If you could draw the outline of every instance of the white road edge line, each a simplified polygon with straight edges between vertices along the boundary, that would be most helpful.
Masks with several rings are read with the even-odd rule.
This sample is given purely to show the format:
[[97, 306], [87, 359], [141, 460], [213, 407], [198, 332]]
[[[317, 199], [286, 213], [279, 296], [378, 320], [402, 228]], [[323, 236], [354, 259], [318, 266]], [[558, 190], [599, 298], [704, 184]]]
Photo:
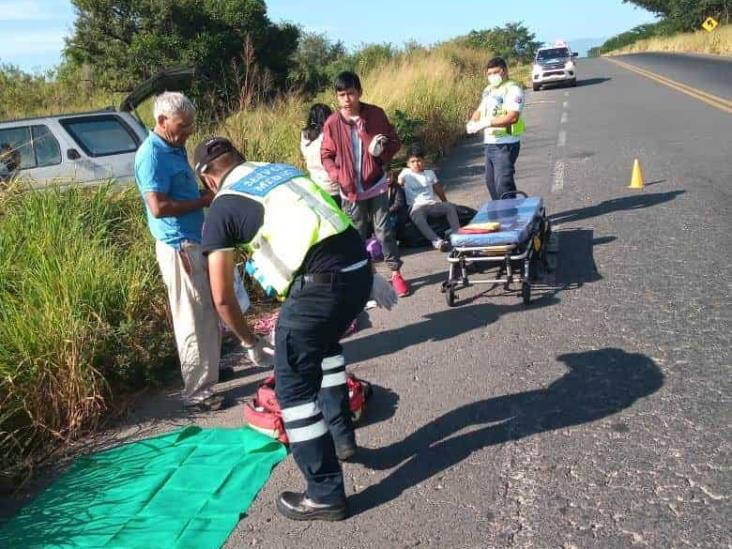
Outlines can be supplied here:
[[568, 100], [565, 100], [563, 103], [563, 109], [567, 110], [566, 109], [568, 108], [568, 104], [569, 104]]
[[557, 146], [558, 147], [564, 147], [566, 143], [566, 132], [565, 130], [561, 130], [558, 135]]
[[564, 160], [560, 160], [555, 163], [553, 178], [553, 183], [551, 188], [551, 192], [554, 193], [559, 192], [563, 190], [564, 182], [565, 168], [565, 164]]
[[563, 112], [561, 116], [560, 122], [561, 124], [565, 124], [567, 122], [568, 118], [567, 112]]

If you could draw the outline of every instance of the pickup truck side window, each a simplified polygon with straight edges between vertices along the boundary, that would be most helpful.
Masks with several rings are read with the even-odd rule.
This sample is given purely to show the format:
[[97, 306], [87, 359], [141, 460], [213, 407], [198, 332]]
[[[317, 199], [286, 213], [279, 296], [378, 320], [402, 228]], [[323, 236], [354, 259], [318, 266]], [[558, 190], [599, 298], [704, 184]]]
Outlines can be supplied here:
[[136, 135], [118, 116], [112, 115], [68, 118], [60, 120], [61, 124], [89, 157], [97, 157], [135, 152], [140, 143], [139, 139]]

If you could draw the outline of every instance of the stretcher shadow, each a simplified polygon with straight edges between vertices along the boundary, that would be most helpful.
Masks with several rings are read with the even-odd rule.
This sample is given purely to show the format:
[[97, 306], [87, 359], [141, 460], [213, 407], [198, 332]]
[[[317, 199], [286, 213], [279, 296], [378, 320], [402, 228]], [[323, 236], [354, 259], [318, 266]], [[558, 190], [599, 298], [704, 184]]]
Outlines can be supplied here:
[[[556, 358], [566, 365], [569, 371], [547, 387], [483, 400], [468, 404], [451, 411], [418, 429], [401, 441], [382, 448], [360, 448], [356, 461], [374, 470], [394, 470], [378, 483], [351, 497], [349, 503], [353, 515], [378, 507], [398, 497], [405, 491], [464, 460], [472, 454], [490, 446], [517, 440], [540, 433], [596, 421], [624, 410], [640, 399], [653, 394], [663, 385], [664, 375], [654, 361], [642, 354], [629, 353], [617, 347], [584, 352], [564, 354]], [[457, 436], [452, 435], [470, 427], [471, 432]]]
[[563, 212], [552, 214], [549, 217], [553, 224], [561, 223], [565, 224], [597, 217], [610, 213], [642, 209], [655, 206], [673, 200], [687, 191], [681, 190], [675, 190], [667, 192], [651, 194], [635, 194], [618, 198], [607, 200], [597, 204], [583, 208], [574, 209]]
[[[344, 344], [344, 353], [348, 358], [349, 364], [354, 364], [381, 356], [393, 354], [409, 347], [429, 341], [445, 341], [467, 333], [475, 329], [483, 328], [497, 321], [500, 317], [525, 310], [525, 305], [518, 301], [513, 305], [491, 304], [476, 304], [439, 311], [425, 315], [421, 321], [395, 329], [372, 334]], [[546, 296], [536, 301], [536, 308], [558, 304], [560, 300], [554, 296]]]

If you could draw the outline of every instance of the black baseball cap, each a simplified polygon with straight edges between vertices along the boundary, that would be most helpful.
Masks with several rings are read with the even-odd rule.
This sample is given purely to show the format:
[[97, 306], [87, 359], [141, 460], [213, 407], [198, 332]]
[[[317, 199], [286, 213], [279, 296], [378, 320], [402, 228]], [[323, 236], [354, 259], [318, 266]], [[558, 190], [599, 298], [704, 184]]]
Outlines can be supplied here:
[[194, 170], [198, 175], [205, 171], [207, 167], [212, 161], [226, 153], [238, 152], [232, 143], [227, 139], [223, 137], [213, 137], [207, 139], [199, 144], [195, 149], [193, 158], [194, 164]]

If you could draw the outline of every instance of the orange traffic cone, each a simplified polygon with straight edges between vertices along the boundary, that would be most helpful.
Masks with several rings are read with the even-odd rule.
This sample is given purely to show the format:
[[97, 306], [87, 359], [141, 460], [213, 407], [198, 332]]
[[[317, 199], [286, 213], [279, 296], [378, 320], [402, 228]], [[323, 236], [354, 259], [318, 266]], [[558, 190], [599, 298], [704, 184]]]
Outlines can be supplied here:
[[633, 162], [632, 174], [630, 184], [627, 188], [636, 189], [641, 189], [644, 187], [644, 183], [639, 162], [637, 158]]

